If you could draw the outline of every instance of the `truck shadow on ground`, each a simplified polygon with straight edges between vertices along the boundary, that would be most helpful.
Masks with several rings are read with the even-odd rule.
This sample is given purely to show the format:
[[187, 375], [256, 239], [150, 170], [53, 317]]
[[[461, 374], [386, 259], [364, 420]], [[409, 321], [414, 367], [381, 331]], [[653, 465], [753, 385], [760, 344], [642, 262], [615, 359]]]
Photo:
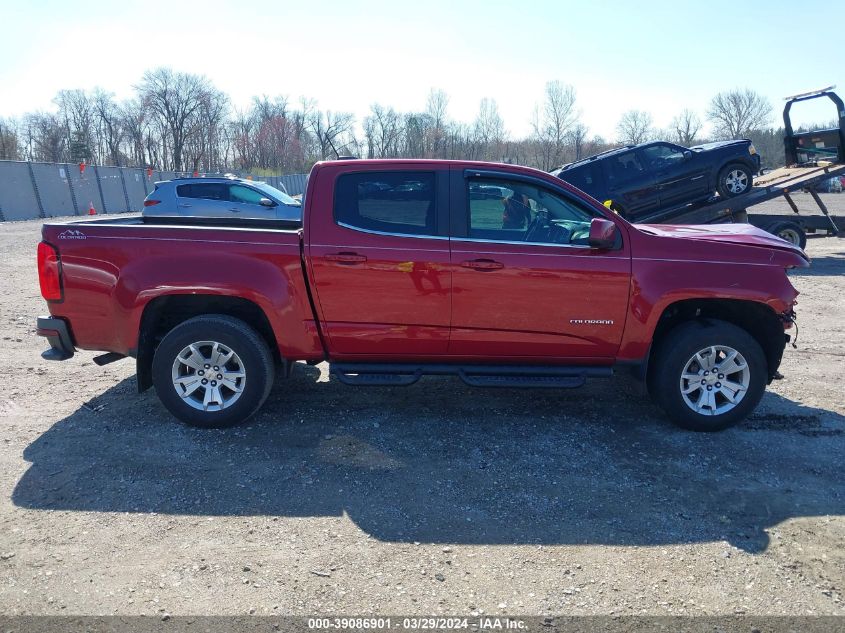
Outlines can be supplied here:
[[840, 460], [845, 444], [845, 418], [834, 412], [809, 408], [769, 392], [754, 417], [741, 427], [717, 434], [694, 434], [674, 428], [627, 380], [599, 381], [575, 391], [478, 390], [449, 379], [425, 379], [411, 388], [349, 388], [332, 381], [317, 383], [317, 370], [300, 364], [291, 380], [280, 381], [261, 413], [244, 427], [206, 432], [176, 423], [150, 392], [137, 396], [134, 379], [126, 379], [55, 425], [24, 449], [30, 466], [13, 491], [14, 504], [30, 509], [117, 512], [150, 512], [193, 515], [348, 516], [365, 532], [383, 541], [485, 544], [575, 544], [652, 545], [724, 540], [752, 553], [768, 546], [767, 528], [794, 517], [842, 514], [845, 510]]

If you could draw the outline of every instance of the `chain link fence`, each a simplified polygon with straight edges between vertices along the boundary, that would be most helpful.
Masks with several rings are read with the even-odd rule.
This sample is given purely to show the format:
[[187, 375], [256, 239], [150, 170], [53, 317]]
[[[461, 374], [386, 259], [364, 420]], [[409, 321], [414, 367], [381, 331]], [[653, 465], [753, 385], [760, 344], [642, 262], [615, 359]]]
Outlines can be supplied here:
[[[191, 176], [191, 172], [179, 172], [122, 167], [88, 165], [83, 169], [78, 164], [0, 161], [0, 221], [12, 221], [63, 216], [87, 215], [92, 207], [97, 214], [141, 211], [144, 198], [154, 189], [154, 182], [181, 177]], [[280, 176], [254, 176], [253, 180], [265, 182], [292, 195], [302, 194], [305, 189], [306, 173]], [[205, 176], [219, 176], [223, 174], [201, 174]]]

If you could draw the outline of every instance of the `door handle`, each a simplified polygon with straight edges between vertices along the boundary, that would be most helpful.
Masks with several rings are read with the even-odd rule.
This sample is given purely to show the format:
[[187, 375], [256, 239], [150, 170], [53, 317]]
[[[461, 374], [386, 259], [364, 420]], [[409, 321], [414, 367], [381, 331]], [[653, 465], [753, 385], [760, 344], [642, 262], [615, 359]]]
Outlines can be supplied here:
[[336, 262], [342, 264], [353, 264], [367, 262], [367, 257], [353, 252], [340, 252], [342, 253], [329, 254], [325, 255], [325, 260]]
[[178, 207], [183, 208], [189, 208], [193, 205], [185, 203], [180, 203], [179, 205], [178, 203]]
[[475, 260], [468, 260], [461, 262], [461, 266], [477, 270], [486, 271], [498, 270], [504, 268], [504, 264], [495, 260], [487, 259], [477, 259]]
[[237, 207], [236, 207], [229, 208], [229, 211], [234, 212], [239, 212], [240, 210], [241, 209]]

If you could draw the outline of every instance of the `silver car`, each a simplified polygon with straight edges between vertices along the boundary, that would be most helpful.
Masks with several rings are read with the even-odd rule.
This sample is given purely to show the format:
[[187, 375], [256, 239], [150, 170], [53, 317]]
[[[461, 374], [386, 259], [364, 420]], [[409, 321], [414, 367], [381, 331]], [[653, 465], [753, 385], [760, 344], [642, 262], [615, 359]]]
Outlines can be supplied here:
[[301, 221], [301, 203], [282, 191], [262, 182], [231, 177], [203, 178], [182, 178], [155, 183], [155, 189], [145, 198], [143, 212], [144, 217], [179, 218], [217, 218]]

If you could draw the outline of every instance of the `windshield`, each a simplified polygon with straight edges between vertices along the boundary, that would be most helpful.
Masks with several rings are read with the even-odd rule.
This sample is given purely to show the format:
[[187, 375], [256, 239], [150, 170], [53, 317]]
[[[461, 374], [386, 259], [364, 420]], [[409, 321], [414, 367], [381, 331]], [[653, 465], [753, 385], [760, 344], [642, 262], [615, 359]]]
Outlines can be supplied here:
[[276, 200], [288, 206], [300, 206], [299, 202], [287, 194], [263, 182], [255, 182], [254, 186], [269, 195]]

